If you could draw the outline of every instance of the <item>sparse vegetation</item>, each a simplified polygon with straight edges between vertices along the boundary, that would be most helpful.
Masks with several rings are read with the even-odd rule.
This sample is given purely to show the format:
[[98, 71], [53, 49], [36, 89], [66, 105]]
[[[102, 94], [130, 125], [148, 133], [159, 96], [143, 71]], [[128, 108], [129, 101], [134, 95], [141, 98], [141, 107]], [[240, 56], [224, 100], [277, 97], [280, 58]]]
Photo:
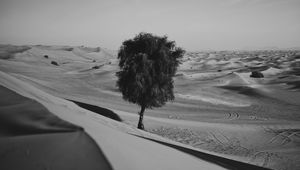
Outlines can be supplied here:
[[97, 65], [95, 66], [93, 66], [92, 69], [99, 69], [101, 67]]
[[59, 64], [55, 61], [51, 61], [51, 64], [54, 65], [59, 66]]
[[261, 72], [257, 71], [253, 71], [250, 76], [250, 77], [255, 78], [263, 78], [264, 76]]

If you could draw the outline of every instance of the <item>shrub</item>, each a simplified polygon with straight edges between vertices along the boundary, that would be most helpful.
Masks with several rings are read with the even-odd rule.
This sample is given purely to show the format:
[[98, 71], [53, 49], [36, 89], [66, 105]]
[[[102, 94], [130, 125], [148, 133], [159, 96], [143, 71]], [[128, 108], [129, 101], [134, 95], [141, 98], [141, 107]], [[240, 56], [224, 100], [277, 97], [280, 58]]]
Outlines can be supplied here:
[[55, 61], [51, 61], [51, 64], [54, 65], [59, 66], [59, 64]]
[[250, 76], [250, 77], [255, 78], [263, 78], [264, 76], [261, 72], [257, 71], [253, 71]]

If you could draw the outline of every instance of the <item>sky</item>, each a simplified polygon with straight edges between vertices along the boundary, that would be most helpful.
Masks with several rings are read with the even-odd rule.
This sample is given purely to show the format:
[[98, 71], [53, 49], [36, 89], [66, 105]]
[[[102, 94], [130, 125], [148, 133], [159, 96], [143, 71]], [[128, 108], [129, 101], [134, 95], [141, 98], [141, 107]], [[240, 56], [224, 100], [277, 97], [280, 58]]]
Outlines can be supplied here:
[[296, 47], [300, 47], [300, 0], [0, 0], [0, 44], [29, 45], [41, 44], [46, 45], [98, 46], [114, 50], [119, 49], [123, 41], [132, 38], [140, 32], [149, 32], [159, 36], [167, 35], [170, 40], [174, 40], [178, 46], [190, 51], [203, 50], [232, 50], [250, 48], [277, 47], [281, 48]]

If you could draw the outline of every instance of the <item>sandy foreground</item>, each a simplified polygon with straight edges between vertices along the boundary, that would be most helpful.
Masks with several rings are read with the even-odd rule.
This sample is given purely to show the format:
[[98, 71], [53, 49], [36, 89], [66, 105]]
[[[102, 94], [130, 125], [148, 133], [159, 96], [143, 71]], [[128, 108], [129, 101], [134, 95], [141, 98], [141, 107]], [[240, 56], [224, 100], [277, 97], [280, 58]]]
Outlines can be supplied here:
[[[192, 53], [186, 55], [175, 79], [175, 90], [176, 100], [164, 107], [152, 110], [146, 110], [145, 122], [146, 132], [136, 129], [138, 107], [122, 100], [122, 96], [115, 87], [117, 64], [115, 52], [100, 48], [75, 47], [63, 46], [1, 46], [0, 57], [1, 92], [8, 100], [1, 100], [1, 120], [4, 124], [1, 132], [0, 147], [1, 155], [5, 155], [0, 161], [6, 163], [1, 169], [12, 166], [19, 167], [14, 162], [27, 163], [32, 161], [37, 163], [27, 164], [30, 168], [43, 166], [49, 169], [66, 168], [74, 168], [83, 169], [79, 165], [70, 163], [75, 161], [82, 166], [86, 164], [92, 169], [102, 166], [106, 169], [256, 169], [263, 167], [274, 169], [299, 169], [300, 148], [299, 146], [300, 94], [298, 90], [299, 75], [295, 74], [298, 68], [298, 59], [290, 56], [280, 57], [275, 61], [281, 60], [277, 64], [269, 59], [262, 56], [258, 59], [250, 58], [251, 54], [241, 57], [236, 54]], [[263, 79], [250, 78], [249, 69], [260, 69], [265, 76]], [[21, 114], [19, 110], [28, 109], [27, 114]], [[81, 153], [80, 157], [67, 157]], [[275, 58], [280, 55], [267, 53]], [[81, 158], [83, 154], [91, 159]], [[59, 159], [53, 159], [59, 155], [63, 156]], [[48, 115], [41, 118], [39, 114]], [[54, 60], [58, 65], [51, 64]], [[61, 122], [56, 124], [48, 122]]]

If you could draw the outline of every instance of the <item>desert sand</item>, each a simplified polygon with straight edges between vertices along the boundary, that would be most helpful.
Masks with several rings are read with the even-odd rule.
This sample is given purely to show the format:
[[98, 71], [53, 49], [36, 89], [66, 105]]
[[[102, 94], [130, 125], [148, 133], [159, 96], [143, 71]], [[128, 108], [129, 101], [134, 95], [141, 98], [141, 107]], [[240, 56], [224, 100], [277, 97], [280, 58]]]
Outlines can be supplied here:
[[[49, 169], [81, 167], [74, 164], [74, 160], [79, 163], [81, 161], [96, 169], [100, 166], [106, 169], [257, 169], [261, 167], [279, 170], [291, 170], [300, 168], [300, 138], [299, 134], [300, 122], [300, 108], [299, 75], [300, 67], [299, 52], [292, 51], [192, 52], [186, 53], [175, 78], [175, 100], [163, 107], [145, 111], [145, 131], [136, 130], [139, 108], [123, 100], [115, 85], [116, 80], [115, 73], [118, 70], [116, 52], [102, 48], [59, 46], [22, 46], [0, 45], [0, 74], [1, 94], [7, 98], [1, 100], [0, 112], [1, 122], [0, 154], [5, 156], [0, 158], [0, 169], [19, 168], [14, 162], [19, 162], [31, 168], [42, 166]], [[261, 71], [265, 78], [250, 78], [251, 71]], [[82, 156], [93, 157], [88, 160], [81, 157], [71, 157], [81, 152]], [[68, 155], [61, 160], [53, 161], [62, 153]], [[23, 114], [19, 110], [27, 110]], [[68, 165], [63, 165], [60, 161], [64, 162]], [[93, 148], [98, 148], [96, 153]]]

